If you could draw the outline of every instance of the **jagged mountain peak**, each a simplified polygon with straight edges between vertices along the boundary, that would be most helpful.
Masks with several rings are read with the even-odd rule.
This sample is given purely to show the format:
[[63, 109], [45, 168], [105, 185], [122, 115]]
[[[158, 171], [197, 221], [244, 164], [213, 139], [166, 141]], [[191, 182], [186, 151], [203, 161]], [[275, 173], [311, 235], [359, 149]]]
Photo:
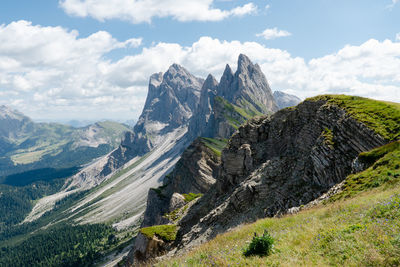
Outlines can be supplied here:
[[233, 74], [229, 65], [227, 65], [221, 79], [218, 90], [218, 94], [230, 102], [244, 107], [243, 105], [243, 101], [250, 103], [255, 109], [262, 113], [273, 112], [278, 109], [272, 94], [270, 87], [266, 78], [258, 64], [253, 64], [249, 58], [245, 54], [240, 54], [238, 58], [238, 66], [236, 72]]
[[246, 69], [250, 66], [254, 66], [254, 65], [251, 61], [246, 55], [242, 54], [240, 54], [238, 58], [238, 65], [237, 72], [240, 73], [246, 71]]
[[202, 88], [209, 88], [214, 87], [218, 85], [218, 83], [214, 76], [211, 74], [209, 74], [203, 84]]

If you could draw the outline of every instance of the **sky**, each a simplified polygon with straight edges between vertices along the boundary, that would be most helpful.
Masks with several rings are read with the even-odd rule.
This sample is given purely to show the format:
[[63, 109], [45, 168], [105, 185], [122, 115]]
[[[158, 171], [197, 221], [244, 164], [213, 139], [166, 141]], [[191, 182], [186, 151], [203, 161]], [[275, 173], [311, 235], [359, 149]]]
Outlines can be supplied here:
[[218, 0], [2, 0], [0, 4], [0, 105], [4, 104], [21, 111], [35, 120], [42, 121], [93, 120], [111, 119], [121, 121], [137, 119], [143, 108], [147, 93], [148, 80], [151, 74], [166, 71], [171, 64], [179, 63], [195, 75], [204, 78], [210, 73], [219, 79], [227, 62], [235, 69], [238, 55], [243, 52], [255, 63], [260, 65], [273, 91], [278, 90], [304, 98], [327, 93], [342, 93], [396, 102], [400, 102], [400, 0], [254, 0], [248, 1]]

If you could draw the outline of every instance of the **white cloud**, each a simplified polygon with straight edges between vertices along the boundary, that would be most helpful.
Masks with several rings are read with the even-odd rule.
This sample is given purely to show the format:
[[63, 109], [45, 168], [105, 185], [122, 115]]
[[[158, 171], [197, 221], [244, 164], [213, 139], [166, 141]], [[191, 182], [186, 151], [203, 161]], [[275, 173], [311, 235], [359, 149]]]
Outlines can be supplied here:
[[51, 119], [98, 119], [103, 118], [126, 119], [134, 119], [139, 116], [145, 100], [149, 76], [156, 72], [164, 71], [174, 62], [182, 65], [197, 76], [204, 77], [210, 72], [219, 79], [227, 62], [235, 69], [238, 55], [243, 53], [249, 56], [252, 61], [259, 64], [268, 79], [273, 90], [281, 90], [298, 95], [302, 98], [327, 93], [342, 93], [400, 102], [400, 42], [369, 40], [358, 46], [346, 46], [337, 52], [306, 62], [302, 57], [294, 57], [286, 51], [268, 48], [256, 42], [223, 41], [209, 37], [202, 37], [190, 46], [184, 46], [174, 43], [160, 43], [144, 48], [138, 53], [126, 56], [115, 62], [106, 59], [105, 55], [114, 49], [142, 43], [140, 38], [123, 41], [116, 40], [108, 32], [99, 32], [81, 39], [76, 31], [71, 31], [58, 27], [49, 27], [35, 26], [28, 22], [20, 21], [0, 26], [0, 104], [9, 104], [36, 118]]
[[396, 36], [396, 40], [399, 41], [400, 41], [400, 33], [397, 33]]
[[279, 30], [275, 27], [276, 28], [270, 28], [266, 29], [261, 33], [255, 35], [258, 37], [262, 37], [267, 40], [275, 39], [277, 38], [290, 36], [291, 34], [290, 32], [283, 30]]
[[159, 18], [171, 17], [179, 21], [219, 21], [231, 16], [242, 16], [256, 12], [257, 8], [253, 3], [249, 3], [242, 6], [238, 6], [230, 10], [223, 10], [212, 7], [214, 0], [115, 0], [111, 1], [107, 0], [60, 0], [60, 6], [70, 15], [81, 17], [87, 17], [89, 16], [101, 21], [112, 19], [119, 19], [128, 21], [135, 23], [151, 22], [152, 18], [158, 17]]

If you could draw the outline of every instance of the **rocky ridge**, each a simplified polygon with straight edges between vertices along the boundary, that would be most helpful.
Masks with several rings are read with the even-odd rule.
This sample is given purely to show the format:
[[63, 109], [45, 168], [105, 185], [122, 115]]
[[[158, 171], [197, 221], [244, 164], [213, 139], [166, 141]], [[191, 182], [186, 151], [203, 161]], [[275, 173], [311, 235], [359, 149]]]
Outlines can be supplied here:
[[223, 150], [218, 174], [214, 176], [216, 183], [195, 203], [187, 211], [186, 215], [177, 222], [179, 230], [169, 255], [180, 253], [238, 225], [266, 217], [274, 216], [288, 212], [295, 212], [299, 206], [310, 204], [340, 190], [340, 184], [346, 176], [356, 169], [355, 160], [360, 152], [368, 151], [389, 141], [353, 117], [344, 109], [325, 100], [316, 98], [306, 100], [296, 107], [283, 109], [270, 116], [252, 119], [238, 129], [229, 141], [228, 146]]
[[[345, 110], [324, 101], [307, 100], [295, 108], [281, 110], [270, 117], [255, 119], [242, 126], [229, 142], [228, 146], [223, 152], [221, 165], [214, 191], [209, 192], [189, 211], [187, 216], [180, 221], [180, 229], [176, 243], [180, 249], [209, 239], [219, 233], [245, 222], [249, 222], [268, 216], [273, 216], [316, 199], [336, 184], [341, 182], [352, 171], [352, 163], [359, 153], [384, 144], [386, 140], [347, 114]], [[333, 132], [329, 137], [326, 133], [329, 131]]]

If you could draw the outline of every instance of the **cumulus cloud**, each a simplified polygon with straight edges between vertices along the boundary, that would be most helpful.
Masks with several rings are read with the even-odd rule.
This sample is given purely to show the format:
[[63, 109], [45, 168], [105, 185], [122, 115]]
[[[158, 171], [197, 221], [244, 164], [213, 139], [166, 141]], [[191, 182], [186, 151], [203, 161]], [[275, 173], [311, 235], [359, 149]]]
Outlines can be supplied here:
[[77, 32], [58, 27], [43, 27], [22, 21], [0, 26], [0, 104], [8, 104], [36, 118], [59, 119], [99, 119], [103, 118], [124, 119], [135, 119], [140, 115], [146, 96], [149, 76], [156, 72], [164, 71], [173, 63], [181, 64], [196, 76], [205, 77], [210, 72], [219, 79], [227, 62], [235, 69], [238, 55], [244, 53], [261, 66], [273, 90], [280, 90], [298, 95], [303, 98], [325, 93], [342, 93], [400, 102], [400, 42], [369, 40], [358, 46], [346, 46], [335, 53], [307, 61], [300, 57], [295, 57], [286, 51], [278, 49], [272, 49], [256, 42], [225, 41], [208, 37], [202, 37], [191, 45], [185, 46], [175, 43], [158, 43], [148, 47], [143, 47], [140, 52], [125, 56], [117, 61], [107, 60], [105, 55], [112, 50], [130, 46], [141, 46], [141, 38], [136, 38], [125, 41], [118, 41], [106, 32], [98, 32], [81, 39]]
[[112, 1], [106, 0], [60, 0], [60, 5], [67, 14], [80, 17], [87, 17], [89, 16], [101, 21], [112, 19], [119, 19], [136, 23], [151, 22], [152, 18], [158, 17], [159, 18], [171, 17], [176, 20], [181, 21], [219, 21], [231, 16], [242, 16], [256, 12], [257, 8], [253, 3], [249, 3], [242, 6], [238, 6], [230, 10], [223, 10], [212, 7], [214, 0], [116, 0]]
[[396, 40], [399, 41], [400, 41], [400, 33], [397, 33], [396, 36]]
[[290, 32], [283, 30], [279, 30], [275, 27], [276, 28], [269, 28], [265, 29], [262, 33], [256, 34], [257, 37], [262, 37], [267, 40], [275, 39], [277, 38], [290, 36], [291, 34]]

